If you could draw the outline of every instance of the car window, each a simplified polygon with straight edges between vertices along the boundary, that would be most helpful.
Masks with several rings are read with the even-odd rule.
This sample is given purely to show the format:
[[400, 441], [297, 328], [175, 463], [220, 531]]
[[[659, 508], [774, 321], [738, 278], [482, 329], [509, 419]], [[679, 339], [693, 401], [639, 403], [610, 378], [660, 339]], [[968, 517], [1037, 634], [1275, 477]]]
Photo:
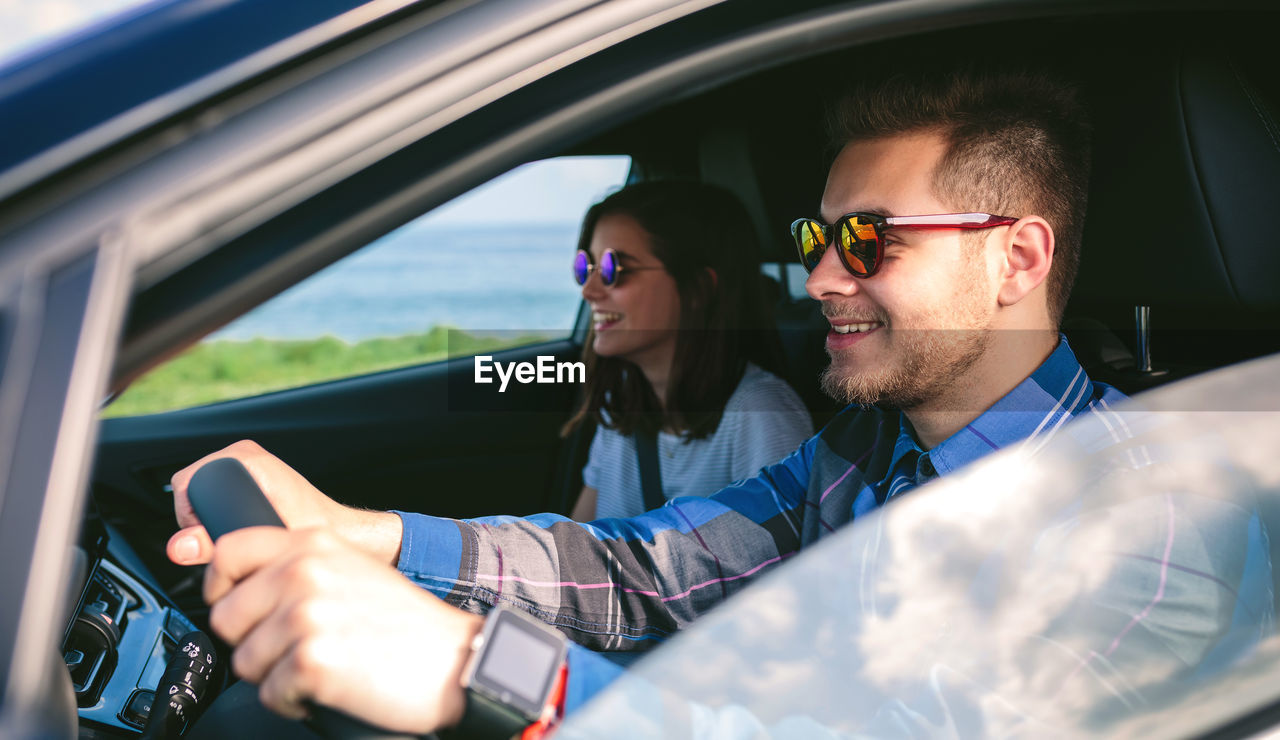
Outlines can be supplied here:
[[1167, 386], [1117, 407], [1100, 405], [1073, 421], [891, 502], [785, 564], [657, 650], [571, 718], [558, 737], [595, 737], [621, 725], [652, 737], [1124, 737], [1197, 736], [1243, 714], [1275, 703], [1280, 689], [1280, 637], [1275, 630], [1275, 574], [1272, 569], [1280, 523], [1280, 475], [1274, 462], [1280, 395], [1280, 359], [1272, 357]]
[[524, 165], [399, 228], [270, 300], [139, 379], [106, 408], [104, 416], [129, 416], [177, 409], [482, 352], [565, 338], [572, 334], [581, 294], [569, 274], [581, 216], [590, 205], [624, 184], [631, 168], [627, 156], [557, 157]]
[[808, 273], [798, 261], [781, 264], [782, 269], [786, 271], [785, 282], [790, 300], [799, 301], [809, 298], [806, 288]]

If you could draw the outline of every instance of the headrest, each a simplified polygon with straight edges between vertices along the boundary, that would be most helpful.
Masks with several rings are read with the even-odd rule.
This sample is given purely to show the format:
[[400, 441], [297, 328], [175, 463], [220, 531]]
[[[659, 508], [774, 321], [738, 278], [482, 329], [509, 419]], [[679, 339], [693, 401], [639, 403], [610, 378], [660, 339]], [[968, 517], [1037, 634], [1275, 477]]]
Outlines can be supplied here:
[[1104, 69], [1091, 102], [1096, 125], [1093, 174], [1080, 271], [1072, 304], [1139, 304], [1175, 308], [1164, 315], [1226, 310], [1238, 316], [1280, 312], [1280, 103], [1260, 67], [1235, 53], [1202, 51], [1144, 54], [1125, 63], [1135, 74], [1109, 80]]

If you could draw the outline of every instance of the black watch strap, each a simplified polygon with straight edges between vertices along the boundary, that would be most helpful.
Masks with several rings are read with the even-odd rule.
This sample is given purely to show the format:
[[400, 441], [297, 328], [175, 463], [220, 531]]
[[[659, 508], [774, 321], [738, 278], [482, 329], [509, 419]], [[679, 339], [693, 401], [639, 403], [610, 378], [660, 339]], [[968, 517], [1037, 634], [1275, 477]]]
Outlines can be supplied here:
[[444, 740], [505, 740], [518, 735], [530, 724], [530, 720], [498, 702], [472, 689], [467, 689], [466, 694], [466, 703], [462, 719], [455, 727], [436, 733]]

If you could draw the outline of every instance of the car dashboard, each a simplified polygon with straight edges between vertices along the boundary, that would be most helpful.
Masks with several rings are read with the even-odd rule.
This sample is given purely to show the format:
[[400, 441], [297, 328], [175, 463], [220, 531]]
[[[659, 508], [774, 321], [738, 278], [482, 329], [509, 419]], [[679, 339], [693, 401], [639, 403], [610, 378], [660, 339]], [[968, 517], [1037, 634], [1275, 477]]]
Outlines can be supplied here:
[[[86, 520], [77, 550], [75, 588], [61, 647], [62, 658], [68, 670], [77, 705], [81, 737], [131, 737], [142, 731], [146, 724], [158, 686], [172, 660], [184, 646], [179, 642], [197, 627], [167, 597], [123, 538], [109, 525], [92, 513]], [[210, 675], [204, 677], [207, 686], [220, 687], [222, 677], [217, 674], [212, 653], [204, 657]]]

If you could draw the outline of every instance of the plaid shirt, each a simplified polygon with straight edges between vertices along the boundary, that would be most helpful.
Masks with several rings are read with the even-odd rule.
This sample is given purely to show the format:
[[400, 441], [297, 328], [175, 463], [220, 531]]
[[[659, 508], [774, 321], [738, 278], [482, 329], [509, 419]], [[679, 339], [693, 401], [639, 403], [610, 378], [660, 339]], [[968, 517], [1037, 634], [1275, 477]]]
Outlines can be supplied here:
[[[606, 519], [582, 524], [551, 513], [522, 518], [497, 516], [461, 521], [400, 512], [404, 528], [399, 569], [412, 580], [452, 604], [478, 611], [498, 602], [526, 611], [566, 632], [580, 644], [598, 650], [642, 650], [651, 647], [748, 584], [752, 578], [847, 523], [935, 476], [948, 474], [994, 451], [1021, 441], [1037, 449], [1054, 437], [1068, 420], [1080, 414], [1109, 414], [1109, 405], [1124, 398], [1115, 388], [1090, 381], [1063, 337], [1058, 346], [1032, 375], [951, 437], [928, 451], [921, 450], [901, 412], [850, 407], [784, 460], [707, 498], [680, 498], [659, 509], [628, 519]], [[570, 700], [583, 689], [571, 671]], [[570, 665], [592, 658], [573, 652]]]

